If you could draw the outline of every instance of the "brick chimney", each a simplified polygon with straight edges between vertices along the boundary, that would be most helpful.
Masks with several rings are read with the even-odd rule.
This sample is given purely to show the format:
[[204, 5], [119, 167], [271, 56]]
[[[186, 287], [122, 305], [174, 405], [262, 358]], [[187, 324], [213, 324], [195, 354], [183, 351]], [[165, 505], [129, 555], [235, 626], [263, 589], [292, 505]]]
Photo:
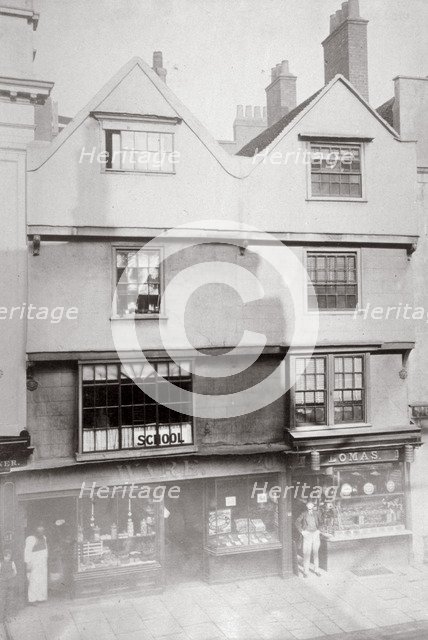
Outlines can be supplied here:
[[336, 74], [341, 74], [347, 78], [361, 95], [367, 100], [369, 99], [368, 80], [368, 58], [367, 27], [368, 21], [360, 17], [359, 0], [349, 0], [341, 4], [341, 8], [330, 16], [330, 34], [322, 43], [324, 49], [325, 81], [326, 85]]
[[166, 79], [167, 71], [163, 66], [163, 55], [161, 51], [155, 51], [153, 54], [153, 64], [152, 68], [161, 79], [166, 83]]
[[268, 127], [275, 123], [290, 111], [296, 107], [296, 82], [297, 78], [289, 72], [289, 64], [287, 60], [284, 60], [271, 69], [271, 82], [266, 89], [267, 109], [267, 123]]
[[238, 105], [235, 119], [233, 124], [234, 138], [238, 150], [250, 140], [266, 129], [267, 125], [266, 116], [266, 108], [261, 109], [259, 106], [245, 106], [245, 113], [243, 105]]

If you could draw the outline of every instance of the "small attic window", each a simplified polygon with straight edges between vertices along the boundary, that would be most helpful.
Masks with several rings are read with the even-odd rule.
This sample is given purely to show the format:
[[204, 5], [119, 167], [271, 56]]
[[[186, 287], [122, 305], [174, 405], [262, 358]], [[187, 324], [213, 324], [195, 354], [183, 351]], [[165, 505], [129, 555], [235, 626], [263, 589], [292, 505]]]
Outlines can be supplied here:
[[105, 141], [107, 156], [106, 169], [112, 171], [118, 171], [144, 173], [174, 173], [174, 134], [165, 132], [121, 130], [105, 129]]
[[325, 198], [361, 199], [363, 195], [362, 188], [362, 144], [339, 144], [319, 143], [314, 141], [311, 145], [311, 196], [316, 199]]

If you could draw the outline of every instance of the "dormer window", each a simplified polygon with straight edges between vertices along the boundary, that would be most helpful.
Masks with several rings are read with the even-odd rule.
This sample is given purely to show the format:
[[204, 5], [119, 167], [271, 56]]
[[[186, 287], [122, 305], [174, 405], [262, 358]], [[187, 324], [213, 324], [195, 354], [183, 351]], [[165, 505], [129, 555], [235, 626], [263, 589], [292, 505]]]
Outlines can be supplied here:
[[119, 172], [147, 174], [174, 174], [180, 153], [174, 150], [175, 125], [182, 123], [180, 118], [166, 116], [103, 112], [92, 112], [92, 116], [100, 123], [102, 130], [103, 148], [103, 163], [105, 172]]

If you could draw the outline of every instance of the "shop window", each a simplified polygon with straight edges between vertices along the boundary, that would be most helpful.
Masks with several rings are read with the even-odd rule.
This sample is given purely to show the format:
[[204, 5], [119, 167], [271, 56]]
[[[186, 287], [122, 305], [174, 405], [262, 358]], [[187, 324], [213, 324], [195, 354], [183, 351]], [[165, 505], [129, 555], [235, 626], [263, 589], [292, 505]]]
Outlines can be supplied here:
[[146, 173], [174, 173], [173, 155], [173, 133], [146, 131], [112, 130], [105, 130], [105, 142], [107, 155], [106, 170]]
[[362, 176], [361, 145], [355, 145], [311, 144], [311, 196], [315, 198], [331, 198], [358, 199], [362, 198]]
[[[188, 362], [180, 366], [173, 362], [155, 362], [151, 364], [82, 364], [82, 452], [113, 451], [127, 449], [149, 449], [159, 447], [180, 446], [194, 443], [189, 400], [186, 393], [192, 390], [192, 381]], [[167, 382], [174, 384], [177, 389], [177, 397], [171, 408], [164, 406], [161, 402], [157, 403], [154, 397], [165, 397], [168, 392]], [[139, 387], [134, 381], [146, 384], [146, 391], [153, 391], [151, 396]]]
[[308, 309], [321, 311], [355, 309], [358, 301], [357, 266], [357, 254], [340, 252], [335, 253], [319, 252], [307, 252], [307, 270], [311, 286], [308, 285]]
[[275, 492], [271, 492], [272, 487], [277, 486], [277, 479], [270, 476], [251, 476], [244, 478], [225, 478], [213, 480], [206, 485], [206, 546], [208, 550], [217, 553], [234, 553], [251, 548], [279, 548], [278, 502], [275, 498]]
[[160, 251], [156, 250], [132, 249], [133, 250], [120, 249], [116, 251], [116, 312], [118, 316], [153, 314], [158, 314], [160, 310]]
[[115, 495], [110, 489], [110, 495], [101, 497], [83, 497], [78, 500], [78, 532], [77, 536], [78, 558], [78, 573], [127, 567], [131, 569], [159, 563], [160, 559], [159, 521], [160, 513], [160, 504], [149, 498], [138, 497], [138, 487], [135, 487], [135, 494], [131, 499], [127, 496]]
[[312, 476], [305, 475], [306, 495], [310, 495], [315, 487], [323, 487], [323, 497], [318, 502], [318, 509], [321, 515], [321, 531], [335, 540], [357, 539], [381, 535], [398, 535], [406, 533], [405, 493], [403, 463], [397, 462], [326, 467], [324, 472]]
[[360, 423], [366, 421], [365, 355], [344, 354], [340, 355], [329, 354], [315, 357], [296, 357], [294, 362], [296, 378], [294, 393], [294, 413], [296, 425], [331, 425]]

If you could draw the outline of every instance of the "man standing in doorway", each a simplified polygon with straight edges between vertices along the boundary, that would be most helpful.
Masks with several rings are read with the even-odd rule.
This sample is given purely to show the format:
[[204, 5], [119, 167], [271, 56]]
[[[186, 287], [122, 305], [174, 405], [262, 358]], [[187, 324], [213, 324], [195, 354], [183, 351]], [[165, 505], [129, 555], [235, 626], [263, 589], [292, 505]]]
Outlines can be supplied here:
[[315, 505], [311, 502], [306, 502], [306, 509], [297, 519], [295, 525], [303, 538], [303, 577], [307, 579], [310, 565], [311, 552], [313, 553], [314, 567], [315, 574], [319, 577], [321, 576], [319, 569], [320, 528], [321, 518], [319, 513], [315, 509]]
[[29, 603], [33, 603], [47, 600], [47, 562], [48, 554], [46, 538], [44, 532], [44, 527], [41, 525], [36, 528], [35, 535], [31, 535], [27, 537], [25, 546], [24, 559], [26, 564], [28, 583], [28, 599]]

